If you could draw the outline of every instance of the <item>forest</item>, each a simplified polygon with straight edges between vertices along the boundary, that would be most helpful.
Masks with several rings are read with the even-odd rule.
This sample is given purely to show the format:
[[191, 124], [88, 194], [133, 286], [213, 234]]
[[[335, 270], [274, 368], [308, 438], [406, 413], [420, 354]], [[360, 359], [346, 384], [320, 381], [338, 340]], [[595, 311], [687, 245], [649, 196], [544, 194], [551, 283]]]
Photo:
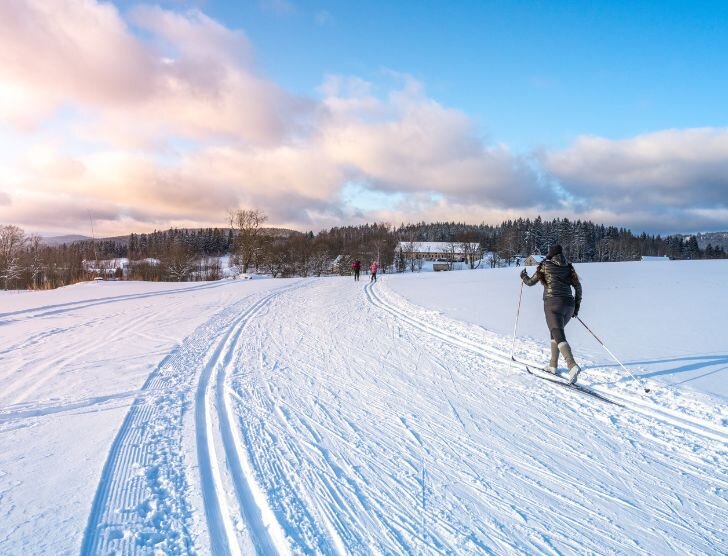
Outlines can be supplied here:
[[231, 264], [242, 274], [252, 272], [284, 277], [349, 273], [350, 260], [379, 261], [385, 272], [402, 272], [413, 267], [395, 251], [399, 242], [431, 241], [478, 243], [482, 254], [490, 253], [489, 260], [492, 266], [508, 265], [515, 257], [546, 253], [551, 244], [561, 243], [569, 259], [575, 263], [606, 262], [638, 260], [642, 256], [666, 256], [672, 259], [704, 259], [727, 258], [722, 246], [708, 245], [701, 249], [695, 236], [634, 234], [630, 230], [581, 220], [528, 218], [509, 220], [497, 225], [442, 222], [393, 225], [380, 223], [335, 227], [315, 233], [264, 227], [266, 216], [257, 210], [232, 211], [226, 228], [172, 229], [105, 239], [79, 241], [52, 246], [36, 235], [27, 235], [21, 228], [11, 225], [0, 226], [0, 287], [7, 289], [49, 289], [91, 279], [115, 279], [167, 281], [215, 280], [224, 276], [220, 257], [229, 256]]

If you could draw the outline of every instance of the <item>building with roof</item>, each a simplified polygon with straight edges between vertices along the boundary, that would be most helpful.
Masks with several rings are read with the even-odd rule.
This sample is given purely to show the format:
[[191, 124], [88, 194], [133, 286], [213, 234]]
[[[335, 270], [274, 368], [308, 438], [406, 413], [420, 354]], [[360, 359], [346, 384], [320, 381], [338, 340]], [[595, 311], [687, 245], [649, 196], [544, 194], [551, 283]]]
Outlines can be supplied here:
[[462, 262], [472, 258], [476, 259], [480, 258], [480, 244], [476, 242], [399, 242], [396, 248], [396, 254], [404, 256], [407, 259], [417, 259], [437, 261], [457, 261]]
[[532, 266], [540, 264], [546, 257], [542, 255], [530, 255], [525, 259], [524, 264], [526, 266]]

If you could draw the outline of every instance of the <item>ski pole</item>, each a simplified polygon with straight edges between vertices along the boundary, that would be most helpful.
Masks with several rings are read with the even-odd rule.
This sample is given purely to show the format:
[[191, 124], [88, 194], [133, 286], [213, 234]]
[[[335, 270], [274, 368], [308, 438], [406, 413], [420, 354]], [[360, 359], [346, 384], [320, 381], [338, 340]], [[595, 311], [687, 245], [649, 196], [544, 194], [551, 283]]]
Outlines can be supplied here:
[[643, 386], [643, 384], [633, 375], [596, 335], [582, 320], [578, 315], [576, 318], [592, 335], [621, 367], [625, 371], [630, 375], [635, 382], [636, 382], [644, 389], [645, 393], [649, 393], [650, 389]]
[[523, 281], [521, 281], [521, 285], [519, 295], [516, 318], [514, 325], [513, 337], [512, 348], [512, 354], [511, 359], [514, 359], [515, 348], [515, 344], [517, 325], [519, 318], [523, 287]]

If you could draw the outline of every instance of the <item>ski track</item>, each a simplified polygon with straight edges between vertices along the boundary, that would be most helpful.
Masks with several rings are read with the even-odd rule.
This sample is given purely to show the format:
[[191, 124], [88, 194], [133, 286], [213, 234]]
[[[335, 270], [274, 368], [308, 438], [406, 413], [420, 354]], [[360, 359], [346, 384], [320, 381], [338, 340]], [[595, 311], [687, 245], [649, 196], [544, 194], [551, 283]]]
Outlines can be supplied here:
[[[492, 338], [472, 338], [465, 325], [415, 307], [400, 298], [394, 303], [385, 302], [375, 292], [370, 286], [365, 290], [371, 303], [424, 332], [451, 344], [464, 348], [494, 361], [498, 361], [507, 365], [517, 367], [522, 365], [512, 361], [503, 341], [503, 347], [490, 346]], [[603, 389], [592, 387], [594, 391], [628, 407], [633, 411], [638, 412], [721, 442], [728, 443], [728, 434], [725, 427], [713, 422], [709, 419], [692, 417], [684, 406], [678, 411], [652, 403], [646, 396], [637, 396], [624, 392], [618, 392], [613, 389]], [[537, 350], [530, 346], [529, 357], [543, 357], [541, 350]], [[442, 321], [439, 326], [428, 324], [426, 319]], [[533, 366], [538, 367], [541, 365], [532, 359], [526, 361]], [[416, 312], [425, 313], [424, 318], [411, 315]], [[658, 386], [652, 389], [666, 390]], [[582, 378], [588, 373], [582, 373]], [[575, 391], [572, 395], [578, 395]]]
[[[53, 380], [66, 369], [76, 366], [85, 359], [88, 354], [98, 349], [98, 343], [91, 333], [84, 337], [73, 336], [73, 344], [63, 349], [56, 349], [56, 355], [48, 358], [29, 367], [20, 363], [18, 368], [7, 370], [8, 377], [14, 372], [18, 377], [4, 389], [3, 395], [13, 400], [12, 404], [18, 404], [29, 399], [48, 382]], [[59, 335], [77, 329], [86, 329], [90, 331], [97, 327], [105, 327], [108, 331], [105, 337], [106, 343], [111, 343], [123, 338], [127, 338], [133, 335], [135, 331], [154, 319], [155, 315], [152, 312], [129, 319], [126, 323], [119, 326], [107, 326], [109, 322], [114, 322], [117, 314], [111, 313], [88, 320], [82, 323], [56, 329]], [[32, 336], [30, 345], [41, 339], [42, 333]], [[43, 340], [48, 341], [47, 336]]]
[[4, 313], [0, 313], [0, 326], [7, 324], [16, 317], [21, 316], [25, 318], [35, 318], [56, 315], [80, 309], [101, 305], [105, 305], [132, 300], [172, 295], [180, 293], [198, 292], [227, 286], [231, 282], [222, 280], [217, 282], [205, 283], [188, 287], [167, 289], [154, 292], [145, 292], [104, 297], [94, 300], [87, 299], [76, 301], [17, 310]]
[[[468, 340], [466, 331], [448, 328], [430, 314], [430, 323], [411, 315], [421, 310], [383, 301], [378, 285], [342, 294], [339, 282], [321, 281], [293, 296], [274, 299], [264, 315], [249, 324], [249, 333], [238, 337], [230, 370], [228, 401], [251, 467], [245, 472], [250, 484], [257, 485], [278, 529], [283, 532], [291, 551], [298, 553], [444, 553], [563, 552], [660, 554], [677, 553], [724, 553], [728, 547], [723, 529], [727, 512], [724, 434], [710, 422], [636, 404], [625, 410], [574, 394], [566, 394], [510, 369], [509, 338], [478, 345]], [[619, 402], [630, 403], [633, 398], [619, 393]], [[540, 357], [535, 349], [526, 355]], [[296, 315], [284, 321], [280, 315]]]
[[[585, 366], [590, 388], [626, 407], [613, 406], [532, 377], [512, 365], [510, 339], [412, 305], [380, 284], [353, 285], [338, 279], [308, 279], [246, 296], [213, 316], [160, 361], [140, 391], [77, 401], [78, 407], [136, 396], [107, 455], [84, 533], [81, 554], [499, 554], [510, 553], [727, 554], [728, 490], [726, 408], [658, 387], [652, 397], [636, 396], [617, 369]], [[52, 376], [53, 368], [82, 358], [87, 345], [71, 354], [60, 354], [13, 384], [15, 404], [0, 412], [0, 422], [65, 409], [27, 406], [24, 392]], [[108, 303], [195, 290], [206, 286], [69, 303], [1, 314], [0, 318], [31, 318]], [[544, 348], [532, 341], [521, 341], [516, 356], [530, 362], [544, 358]], [[63, 331], [51, 328], [6, 349], [19, 351]], [[133, 318], [114, 335], [131, 334], [139, 322]], [[75, 326], [95, 326], [93, 318]]]
[[[210, 377], [217, 366], [226, 343], [264, 304], [287, 288], [280, 288], [266, 295], [254, 294], [226, 308], [201, 326], [178, 347], [169, 354], [150, 375], [128, 413], [107, 457], [84, 535], [81, 554], [148, 554], [156, 550], [168, 554], [191, 554], [197, 551], [200, 540], [193, 532], [194, 527], [189, 496], [189, 462], [185, 461], [182, 435], [186, 413], [196, 399], [195, 417], [201, 487], [208, 524], [217, 526], [209, 531], [211, 547], [233, 548], [226, 540], [230, 533], [229, 529], [219, 530], [223, 515], [228, 521], [226, 496], [221, 493], [219, 462], [215, 452], [208, 399], [212, 384]], [[195, 388], [196, 378], [200, 384]]]

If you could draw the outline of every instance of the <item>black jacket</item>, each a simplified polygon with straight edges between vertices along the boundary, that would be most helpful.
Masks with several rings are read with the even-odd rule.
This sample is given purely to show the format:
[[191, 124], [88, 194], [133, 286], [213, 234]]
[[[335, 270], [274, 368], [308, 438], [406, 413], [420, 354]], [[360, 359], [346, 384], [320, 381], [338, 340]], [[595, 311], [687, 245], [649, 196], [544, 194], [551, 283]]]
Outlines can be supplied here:
[[533, 276], [529, 278], [526, 272], [522, 273], [522, 280], [527, 286], [532, 286], [539, 282], [543, 283], [544, 287], [543, 300], [556, 297], [565, 297], [574, 299], [571, 288], [574, 287], [575, 297], [575, 309], [577, 313], [581, 303], [582, 295], [582, 288], [577, 275], [572, 265], [561, 255], [556, 255], [552, 259], [548, 259], [541, 262]]

